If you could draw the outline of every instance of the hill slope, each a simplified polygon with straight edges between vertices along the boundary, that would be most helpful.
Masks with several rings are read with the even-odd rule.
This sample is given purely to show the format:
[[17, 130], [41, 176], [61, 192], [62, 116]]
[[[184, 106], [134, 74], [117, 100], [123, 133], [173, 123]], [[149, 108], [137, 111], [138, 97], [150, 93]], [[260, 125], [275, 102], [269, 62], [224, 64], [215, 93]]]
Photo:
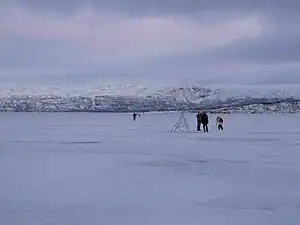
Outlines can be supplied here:
[[203, 86], [175, 87], [162, 87], [154, 89], [146, 87], [130, 85], [124, 85], [114, 86], [106, 85], [87, 90], [77, 90], [54, 88], [29, 88], [13, 87], [0, 89], [0, 111], [31, 111], [38, 112], [42, 111], [49, 112], [83, 111], [88, 112], [119, 112], [142, 111], [192, 110], [203, 109], [207, 110], [221, 108], [228, 111], [250, 111], [255, 112], [255, 108], [261, 108], [266, 109], [265, 105], [272, 106], [268, 111], [272, 111], [276, 104], [283, 104], [287, 105], [280, 110], [290, 112], [290, 104], [296, 112], [298, 109], [298, 102], [300, 99], [300, 88], [297, 86], [279, 87], [273, 86], [268, 87], [264, 86], [260, 87], [207, 87]]

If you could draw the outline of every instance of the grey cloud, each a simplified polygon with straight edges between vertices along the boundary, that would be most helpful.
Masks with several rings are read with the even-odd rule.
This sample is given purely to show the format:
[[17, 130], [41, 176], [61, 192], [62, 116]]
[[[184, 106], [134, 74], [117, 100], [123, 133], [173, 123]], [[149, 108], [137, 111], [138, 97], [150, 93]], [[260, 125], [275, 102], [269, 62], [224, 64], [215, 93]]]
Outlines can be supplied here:
[[[240, 40], [227, 45], [207, 50], [206, 52], [164, 56], [136, 65], [129, 65], [120, 68], [100, 65], [93, 68], [76, 66], [80, 63], [79, 50], [67, 43], [54, 42], [20, 39], [14, 37], [4, 40], [0, 40], [0, 68], [11, 70], [12, 74], [6, 76], [7, 80], [13, 81], [16, 77], [22, 76], [24, 82], [29, 76], [33, 80], [40, 80], [45, 82], [56, 81], [66, 82], [70, 79], [74, 82], [105, 80], [109, 81], [116, 80], [120, 82], [134, 81], [139, 82], [146, 80], [155, 80], [159, 78], [160, 82], [171, 82], [185, 78], [203, 84], [224, 83], [271, 84], [296, 83], [300, 84], [300, 77], [298, 71], [300, 71], [300, 31], [298, 22], [300, 18], [300, 1], [296, 0], [252, 0], [247, 1], [235, 0], [213, 0], [209, 1], [199, 0], [155, 0], [149, 1], [135, 0], [0, 0], [0, 4], [21, 4], [35, 10], [48, 11], [65, 14], [75, 12], [85, 6], [89, 6], [93, 9], [100, 11], [111, 11], [122, 12], [131, 16], [140, 16], [152, 14], [180, 14], [203, 21], [203, 20], [222, 19], [226, 17], [240, 17], [248, 13], [258, 13], [261, 17], [264, 28], [264, 32], [262, 36], [254, 39]], [[30, 72], [23, 74], [22, 69], [29, 70], [38, 64], [40, 73], [44, 73], [44, 77]], [[64, 70], [53, 72], [56, 68], [65, 68], [71, 68], [69, 72]], [[13, 70], [16, 69], [22, 71], [13, 76]], [[235, 71], [235, 65], [243, 68], [239, 71]], [[226, 63], [230, 68], [226, 70]]]
[[259, 81], [260, 84], [278, 84], [282, 85], [289, 84], [300, 84], [300, 75], [299, 73], [300, 69], [300, 65], [299, 65], [295, 67], [294, 68], [282, 71], [281, 70], [278, 74], [266, 75], [264, 76], [262, 75]]
[[253, 0], [249, 1], [233, 0], [213, 0], [209, 1], [205, 0], [154, 0], [150, 1], [136, 0], [63, 0], [9, 0], [10, 3], [16, 2], [33, 8], [60, 11], [70, 11], [77, 10], [85, 5], [88, 5], [97, 10], [112, 10], [123, 11], [131, 13], [184, 13], [196, 13], [200, 11], [210, 10], [238, 12], [251, 12], [255, 11], [264, 12], [274, 11], [276, 12], [293, 11], [297, 12], [300, 7], [300, 2], [296, 0]]
[[96, 65], [85, 60], [85, 54], [84, 49], [78, 48], [70, 43], [54, 40], [49, 41], [40, 39], [35, 39], [20, 37], [9, 37], [5, 39], [0, 39], [0, 73], [1, 83], [11, 82], [18, 83], [57, 84], [70, 82], [74, 85], [81, 85], [85, 83], [117, 82], [136, 81], [143, 82], [143, 80], [150, 80], [143, 76], [143, 65], [124, 65], [126, 66], [107, 64], [105, 63]]
[[260, 37], [255, 39], [242, 40], [234, 42], [228, 45], [210, 49], [204, 52], [176, 55], [158, 58], [154, 60], [152, 66], [156, 66], [165, 70], [174, 67], [182, 73], [195, 79], [199, 78], [200, 81], [208, 84], [217, 83], [261, 84], [300, 84], [300, 31], [295, 25], [293, 30], [290, 25], [286, 30], [283, 25], [279, 30], [275, 30]]
[[271, 64], [293, 62], [300, 62], [300, 30], [299, 33], [288, 33], [270, 34], [258, 39], [250, 40], [241, 40], [227, 46], [216, 48], [202, 56], [208, 60], [221, 61], [219, 60], [230, 61], [234, 61], [246, 63], [263, 64]]
[[190, 54], [174, 55], [158, 60], [163, 64], [167, 60], [177, 65], [186, 65], [190, 66], [197, 65], [211, 65], [224, 62], [229, 63], [247, 63], [253, 65], [271, 64], [300, 62], [300, 31], [298, 21], [293, 21], [287, 24], [275, 24], [270, 28], [263, 32], [263, 35], [257, 38], [238, 40], [227, 45], [218, 47], [197, 53], [197, 52]]
[[[12, 36], [14, 37], [9, 37], [0, 39], [0, 67], [3, 69], [8, 70], [16, 68], [21, 68], [28, 69], [34, 67], [34, 66], [48, 68], [65, 65], [69, 64], [70, 65], [75, 62], [70, 60], [72, 59], [69, 57], [78, 53], [74, 47], [75, 46], [71, 46], [64, 42], [54, 40], [50, 41], [38, 39], [33, 39], [22, 37]], [[71, 58], [74, 60], [74, 57]]]

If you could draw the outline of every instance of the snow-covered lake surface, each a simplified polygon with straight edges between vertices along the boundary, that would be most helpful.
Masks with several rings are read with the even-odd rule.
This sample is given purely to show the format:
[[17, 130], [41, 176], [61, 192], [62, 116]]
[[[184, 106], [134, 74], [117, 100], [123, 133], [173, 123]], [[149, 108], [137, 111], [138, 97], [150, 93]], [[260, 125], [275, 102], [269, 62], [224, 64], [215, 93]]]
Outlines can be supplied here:
[[[130, 114], [62, 113], [52, 114], [42, 113], [1, 113], [0, 118], [0, 225], [167, 225], [300, 225], [300, 129], [299, 125], [300, 115], [225, 115], [225, 129], [222, 133], [215, 130], [215, 116], [211, 116], [210, 133], [172, 133], [168, 132], [179, 118], [179, 114], [171, 113], [153, 113], [143, 115], [133, 122]], [[195, 130], [195, 114], [187, 114], [191, 129]]]

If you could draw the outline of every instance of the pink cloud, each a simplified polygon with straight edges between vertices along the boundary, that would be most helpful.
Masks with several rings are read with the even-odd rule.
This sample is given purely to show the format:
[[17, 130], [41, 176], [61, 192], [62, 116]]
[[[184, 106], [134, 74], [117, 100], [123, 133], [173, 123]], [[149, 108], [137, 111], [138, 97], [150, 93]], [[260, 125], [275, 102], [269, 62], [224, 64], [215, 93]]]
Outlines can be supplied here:
[[260, 36], [262, 32], [262, 28], [259, 23], [257, 18], [251, 15], [247, 19], [220, 21], [212, 23], [204, 23], [200, 21], [192, 20], [179, 20], [175, 17], [162, 17], [130, 18], [120, 15], [98, 14], [89, 9], [83, 10], [74, 16], [64, 18], [58, 17], [53, 14], [43, 14], [24, 8], [12, 6], [0, 9], [0, 38], [6, 36], [16, 36], [44, 40], [57, 40], [70, 43], [75, 47], [82, 50], [82, 53], [89, 55], [90, 60], [113, 60], [136, 59], [159, 56], [165, 54], [192, 52], [227, 44], [242, 38], [256, 38]]

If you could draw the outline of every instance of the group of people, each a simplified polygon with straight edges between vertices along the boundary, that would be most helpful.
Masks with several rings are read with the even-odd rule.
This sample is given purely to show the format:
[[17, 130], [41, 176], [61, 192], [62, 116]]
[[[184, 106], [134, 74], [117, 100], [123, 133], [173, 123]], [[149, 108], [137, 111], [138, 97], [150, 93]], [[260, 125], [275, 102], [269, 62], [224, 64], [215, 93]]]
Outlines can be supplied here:
[[[197, 131], [201, 131], [201, 125], [202, 123], [203, 130], [204, 132], [208, 132], [208, 128], [209, 120], [208, 115], [204, 112], [199, 111], [196, 116], [197, 118]], [[222, 130], [224, 129], [223, 126], [223, 118], [219, 116], [216, 118], [216, 122], [218, 130]]]
[[[208, 128], [209, 120], [208, 115], [204, 112], [198, 111], [197, 116], [196, 114], [197, 120], [197, 131], [201, 131], [201, 125], [202, 123], [203, 130], [204, 132], [208, 132]], [[218, 131], [219, 130], [223, 130], [223, 118], [219, 116], [216, 119], [216, 123]], [[134, 112], [132, 115], [133, 116], [133, 120], [136, 120], [138, 115], [140, 118], [141, 114], [139, 113]]]

